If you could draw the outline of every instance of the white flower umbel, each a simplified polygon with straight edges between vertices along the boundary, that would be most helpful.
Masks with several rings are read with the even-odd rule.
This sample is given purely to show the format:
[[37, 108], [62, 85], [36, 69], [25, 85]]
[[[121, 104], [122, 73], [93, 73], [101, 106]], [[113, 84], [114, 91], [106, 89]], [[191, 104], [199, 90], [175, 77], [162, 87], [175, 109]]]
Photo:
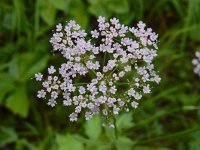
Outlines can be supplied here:
[[196, 51], [195, 54], [196, 58], [193, 59], [192, 62], [194, 66], [194, 73], [198, 75], [199, 77], [200, 75], [200, 52], [198, 51]]
[[[79, 114], [83, 111], [86, 120], [89, 120], [94, 115], [100, 114], [109, 122], [106, 122], [112, 126], [111, 118], [118, 115], [122, 111], [128, 111], [132, 108], [137, 108], [140, 100], [144, 94], [152, 93], [150, 83], [159, 83], [161, 80], [154, 69], [153, 61], [157, 54], [157, 41], [158, 35], [149, 28], [145, 28], [146, 26], [143, 22], [139, 22], [136, 27], [129, 27], [119, 23], [119, 19], [112, 18], [108, 23], [104, 17], [100, 16], [98, 19], [98, 28], [91, 31], [89, 36], [75, 21], [69, 21], [64, 25], [58, 24], [52, 38], [50, 40], [51, 45], [52, 43], [54, 53], [60, 53], [66, 60], [58, 69], [51, 65], [48, 69], [48, 76], [44, 78], [41, 73], [34, 74], [37, 81], [42, 81], [42, 89], [38, 91], [37, 98], [46, 99], [49, 106], [54, 107], [57, 103], [58, 99], [61, 100], [64, 106], [73, 106], [74, 110], [69, 117], [71, 122], [77, 121]], [[200, 74], [200, 64], [199, 62], [200, 54], [196, 52], [197, 59], [193, 59], [193, 64], [196, 65], [195, 72]]]

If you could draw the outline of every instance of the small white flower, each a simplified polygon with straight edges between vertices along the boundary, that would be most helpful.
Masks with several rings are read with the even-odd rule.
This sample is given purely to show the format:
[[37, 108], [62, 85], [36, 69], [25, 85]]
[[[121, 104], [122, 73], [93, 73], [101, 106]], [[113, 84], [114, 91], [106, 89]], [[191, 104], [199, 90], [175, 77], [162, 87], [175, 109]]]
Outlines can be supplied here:
[[40, 73], [37, 73], [36, 75], [35, 73], [35, 77], [36, 81], [41, 81], [43, 77], [44, 76]]
[[63, 103], [64, 106], [70, 106], [72, 104], [72, 100], [70, 99], [66, 99], [68, 100], [64, 100]]
[[145, 86], [143, 86], [143, 92], [146, 93], [150, 93], [151, 91], [149, 85]]
[[111, 23], [115, 25], [119, 23], [119, 20], [115, 18], [111, 18], [110, 21]]
[[126, 104], [125, 103], [124, 101], [120, 101], [118, 102], [120, 107], [122, 107]]
[[141, 21], [139, 21], [139, 24], [138, 22], [137, 26], [142, 29], [145, 28], [146, 25]]
[[117, 86], [112, 86], [109, 91], [111, 92], [109, 93], [115, 94], [117, 90], [116, 87]]
[[86, 92], [84, 87], [82, 86], [79, 87], [79, 92], [80, 94], [84, 94]]
[[128, 65], [124, 67], [124, 70], [127, 72], [131, 71], [131, 67], [132, 66]]
[[47, 80], [50, 82], [52, 81], [52, 76], [48, 76]]
[[117, 107], [114, 107], [113, 109], [113, 113], [114, 115], [118, 115], [119, 114], [119, 110], [121, 110]]
[[200, 75], [200, 52], [198, 51], [196, 51], [195, 54], [196, 58], [193, 59], [192, 62], [195, 67], [194, 68], [194, 73], [198, 75], [199, 77]]
[[77, 106], [75, 109], [76, 114], [77, 113], [80, 113], [81, 111], [81, 106]]
[[108, 71], [108, 67], [106, 66], [103, 67], [103, 72], [107, 72]]
[[131, 87], [128, 91], [128, 95], [130, 96], [134, 96], [135, 92], [136, 91], [132, 88]]
[[62, 26], [60, 22], [57, 26], [56, 24], [56, 31], [61, 31], [62, 30]]
[[156, 75], [154, 76], [154, 80], [156, 83], [160, 83], [161, 79], [158, 75]]
[[136, 100], [138, 100], [142, 98], [142, 95], [138, 93], [136, 93], [133, 95]]
[[56, 99], [51, 98], [51, 100], [50, 98], [47, 104], [52, 107], [53, 107], [58, 103], [54, 100]]
[[123, 72], [122, 70], [119, 74], [119, 77], [123, 77], [125, 74], [124, 70]]
[[70, 116], [70, 121], [72, 122], [77, 121], [77, 117], [78, 117], [77, 113], [74, 113], [70, 114], [69, 118]]
[[48, 73], [51, 74], [55, 73], [56, 71], [54, 67], [55, 66], [50, 66], [48, 69]]
[[45, 98], [46, 94], [47, 93], [43, 90], [39, 90], [41, 91], [38, 91], [37, 97], [40, 98]]
[[101, 84], [99, 87], [99, 91], [104, 92], [102, 93], [106, 93], [107, 89], [107, 86], [105, 84]]
[[109, 127], [110, 128], [115, 128], [114, 124], [110, 124]]
[[100, 23], [104, 23], [105, 21], [105, 17], [99, 16], [98, 20], [96, 20]]
[[67, 87], [68, 91], [71, 92], [75, 91], [76, 87], [74, 86], [72, 85], [74, 84], [68, 84]]
[[103, 115], [107, 116], [108, 115], [108, 111], [105, 109], [102, 110]]
[[131, 105], [133, 108], [137, 108], [138, 107], [138, 103], [134, 101], [132, 103], [131, 101]]
[[51, 94], [51, 98], [56, 99], [58, 97], [58, 93], [56, 91], [52, 91]]
[[99, 34], [96, 29], [92, 31], [91, 30], [91, 34], [93, 38], [98, 38]]
[[200, 52], [198, 51], [197, 52], [196, 50], [195, 55], [199, 60], [200, 58]]
[[92, 112], [86, 112], [85, 115], [86, 120], [90, 120], [92, 116], [91, 113]]
[[54, 76], [53, 80], [56, 81], [58, 80], [58, 77], [56, 76]]

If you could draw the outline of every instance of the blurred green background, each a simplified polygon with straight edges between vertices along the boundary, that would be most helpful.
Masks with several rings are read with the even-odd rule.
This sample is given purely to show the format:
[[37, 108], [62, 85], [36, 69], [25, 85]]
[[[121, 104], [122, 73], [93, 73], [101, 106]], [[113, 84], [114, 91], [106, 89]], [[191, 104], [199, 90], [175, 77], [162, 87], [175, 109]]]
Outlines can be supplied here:
[[[0, 149], [5, 150], [30, 150], [34, 149], [45, 150], [109, 150], [113, 149], [122, 150], [200, 150], [200, 78], [193, 73], [193, 66], [191, 62], [194, 56], [194, 52], [200, 49], [200, 0], [93, 0], [0, 0]], [[76, 20], [80, 25], [88, 31], [97, 25], [96, 19], [100, 14], [107, 18], [116, 17], [120, 19], [121, 23], [134, 27], [139, 20], [143, 21], [156, 32], [159, 34], [159, 47], [158, 56], [155, 61], [155, 65], [162, 79], [160, 85], [155, 85], [152, 94], [143, 98], [138, 109], [135, 109], [128, 113], [123, 113], [117, 120], [117, 127], [119, 138], [115, 139], [113, 129], [102, 127], [100, 117], [96, 117], [89, 121], [85, 121], [83, 116], [77, 123], [70, 123], [68, 117], [70, 112], [68, 108], [64, 108], [60, 105], [53, 109], [47, 106], [45, 101], [39, 100], [35, 97], [40, 85], [32, 79], [35, 73], [40, 71], [45, 73], [45, 68], [51, 64], [56, 64], [60, 58], [51, 54], [52, 47], [49, 41], [56, 24], [72, 19]]]

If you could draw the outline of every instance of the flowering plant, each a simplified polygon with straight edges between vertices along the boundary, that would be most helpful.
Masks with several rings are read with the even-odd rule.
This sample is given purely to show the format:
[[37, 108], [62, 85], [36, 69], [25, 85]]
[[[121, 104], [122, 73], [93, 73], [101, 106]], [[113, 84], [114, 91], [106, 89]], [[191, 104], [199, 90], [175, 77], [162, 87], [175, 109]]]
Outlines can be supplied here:
[[86, 32], [74, 21], [70, 21], [64, 26], [59, 23], [56, 27], [56, 31], [50, 41], [53, 47], [53, 52], [59, 52], [66, 60], [57, 70], [53, 65], [48, 68], [48, 77], [44, 79], [41, 73], [34, 74], [37, 81], [42, 81], [43, 88], [38, 91], [37, 98], [48, 99], [47, 104], [53, 107], [57, 104], [58, 98], [60, 97], [64, 106], [73, 106], [74, 110], [69, 117], [72, 122], [77, 120], [79, 114], [84, 111], [86, 120], [88, 120], [94, 115], [101, 114], [110, 125], [110, 127], [115, 127], [112, 123], [112, 118], [123, 110], [128, 111], [130, 107], [137, 108], [138, 106], [138, 101], [142, 98], [143, 94], [147, 94], [151, 92], [150, 82], [154, 82], [159, 83], [161, 80], [154, 69], [153, 60], [157, 55], [157, 39], [158, 35], [149, 28], [145, 29], [145, 24], [140, 21], [137, 25], [137, 27], [128, 27], [122, 24], [120, 24], [118, 19], [113, 18], [107, 23], [104, 17], [100, 16], [98, 19], [98, 29], [92, 30], [90, 33], [91, 38], [88, 37]]

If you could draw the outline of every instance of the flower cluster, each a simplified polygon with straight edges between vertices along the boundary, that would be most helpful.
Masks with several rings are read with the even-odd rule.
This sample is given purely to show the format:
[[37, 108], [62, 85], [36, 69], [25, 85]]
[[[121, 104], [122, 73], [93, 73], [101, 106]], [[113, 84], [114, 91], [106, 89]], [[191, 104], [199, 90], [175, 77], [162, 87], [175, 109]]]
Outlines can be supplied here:
[[74, 21], [67, 22], [65, 26], [59, 23], [56, 27], [56, 31], [50, 41], [53, 47], [53, 52], [58, 52], [67, 60], [57, 69], [52, 66], [48, 67], [48, 75], [45, 79], [41, 73], [34, 74], [37, 81], [42, 81], [42, 89], [38, 93], [37, 97], [48, 100], [47, 104], [53, 107], [57, 104], [58, 99], [62, 99], [63, 106], [70, 106], [74, 107], [74, 111], [69, 115], [70, 121], [77, 121], [79, 113], [83, 112], [87, 121], [94, 115], [101, 114], [106, 121], [112, 125], [112, 117], [119, 114], [122, 111], [127, 111], [131, 108], [138, 108], [138, 102], [144, 94], [152, 93], [150, 83], [154, 82], [159, 83], [161, 80], [154, 69], [153, 60], [157, 55], [157, 41], [158, 35], [149, 28], [145, 29], [146, 25], [140, 21], [137, 25], [137, 27], [128, 27], [122, 24], [120, 24], [118, 19], [112, 18], [108, 23], [103, 16], [98, 18], [98, 29], [95, 29], [90, 32], [90, 38], [84, 30]]
[[196, 58], [193, 59], [192, 62], [195, 67], [194, 68], [194, 73], [196, 73], [199, 77], [200, 75], [200, 52], [198, 51], [197, 50], [195, 54]]

